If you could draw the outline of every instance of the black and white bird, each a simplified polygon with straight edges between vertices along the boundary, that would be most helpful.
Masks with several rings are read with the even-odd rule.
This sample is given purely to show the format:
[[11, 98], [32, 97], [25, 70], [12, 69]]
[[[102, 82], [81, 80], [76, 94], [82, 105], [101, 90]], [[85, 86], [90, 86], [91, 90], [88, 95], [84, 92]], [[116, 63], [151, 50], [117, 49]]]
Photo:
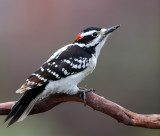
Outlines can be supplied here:
[[[74, 42], [63, 47], [56, 52], [44, 63], [42, 65], [37, 71], [31, 75], [21, 87], [21, 88], [16, 91], [16, 93], [24, 93], [22, 97], [19, 100], [13, 107], [11, 111], [6, 118], [5, 122], [11, 118], [10, 122], [9, 122], [8, 126], [12, 125], [16, 121], [18, 122], [24, 120], [27, 116], [37, 101], [40, 99], [50, 95], [50, 94], [61, 93], [65, 93], [71, 95], [78, 93], [81, 90], [77, 86], [85, 77], [92, 73], [96, 66], [97, 60], [101, 49], [105, 43], [109, 35], [121, 25], [117, 25], [109, 28], [102, 28], [90, 27], [84, 30], [79, 34]], [[82, 92], [87, 92], [87, 89]]]

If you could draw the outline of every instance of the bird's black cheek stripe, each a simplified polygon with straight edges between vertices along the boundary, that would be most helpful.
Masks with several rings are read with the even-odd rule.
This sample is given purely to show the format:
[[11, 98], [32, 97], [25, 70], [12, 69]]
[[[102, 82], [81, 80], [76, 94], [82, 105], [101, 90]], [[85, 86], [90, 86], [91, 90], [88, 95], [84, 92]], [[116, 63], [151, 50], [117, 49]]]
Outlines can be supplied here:
[[86, 36], [85, 36], [77, 41], [78, 43], [82, 43], [87, 44], [92, 41], [95, 37], [94, 37], [90, 35]]

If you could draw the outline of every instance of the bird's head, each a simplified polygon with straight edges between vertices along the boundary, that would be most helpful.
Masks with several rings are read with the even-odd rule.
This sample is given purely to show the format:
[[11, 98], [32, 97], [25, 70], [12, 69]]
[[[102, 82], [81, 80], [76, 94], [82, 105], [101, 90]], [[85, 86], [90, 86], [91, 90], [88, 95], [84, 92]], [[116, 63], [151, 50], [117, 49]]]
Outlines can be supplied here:
[[80, 46], [84, 48], [89, 48], [87, 49], [91, 48], [93, 49], [93, 48], [95, 49], [95, 53], [96, 53], [98, 57], [100, 51], [104, 44], [108, 36], [115, 30], [121, 26], [119, 25], [114, 26], [109, 28], [102, 28], [90, 27], [86, 29], [79, 33], [74, 43], [76, 44], [76, 43]]

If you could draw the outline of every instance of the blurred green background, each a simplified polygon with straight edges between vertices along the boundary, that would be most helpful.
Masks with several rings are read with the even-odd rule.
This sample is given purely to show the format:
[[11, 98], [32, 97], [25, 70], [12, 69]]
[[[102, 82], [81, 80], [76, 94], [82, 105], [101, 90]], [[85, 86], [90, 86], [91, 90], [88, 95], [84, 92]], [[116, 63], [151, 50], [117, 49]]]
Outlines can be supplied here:
[[[65, 45], [74, 41], [78, 33], [85, 28], [90, 26], [103, 27], [109, 27], [114, 25], [121, 24], [121, 27], [110, 36], [105, 46], [101, 52], [96, 69], [92, 75], [91, 75], [78, 86], [86, 85], [90, 88], [95, 88], [97, 94], [101, 95], [135, 112], [148, 114], [153, 113], [160, 113], [160, 36], [160, 0], [70, 0], [4, 0], [0, 0], [0, 85], [0, 102], [4, 102], [9, 101], [16, 100], [21, 96], [14, 92], [21, 86], [28, 76], [32, 73], [45, 61], [51, 56], [53, 52]], [[0, 136], [70, 136], [101, 136], [105, 135], [132, 136], [160, 136], [160, 130], [154, 130], [142, 128], [126, 126], [116, 121], [110, 117], [86, 107], [81, 103], [75, 103], [71, 102], [60, 105], [45, 113], [28, 117], [23, 122], [17, 123], [6, 129], [4, 124], [0, 126]], [[5, 116], [0, 116], [0, 122], [3, 122]]]

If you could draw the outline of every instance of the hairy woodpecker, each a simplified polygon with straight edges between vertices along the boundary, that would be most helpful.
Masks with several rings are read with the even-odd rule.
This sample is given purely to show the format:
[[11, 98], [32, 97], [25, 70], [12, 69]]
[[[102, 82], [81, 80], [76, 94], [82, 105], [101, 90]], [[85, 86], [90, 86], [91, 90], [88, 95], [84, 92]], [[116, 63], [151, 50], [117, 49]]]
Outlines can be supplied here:
[[11, 111], [6, 118], [5, 122], [11, 118], [10, 122], [9, 122], [8, 126], [12, 125], [15, 121], [21, 121], [26, 118], [29, 113], [35, 104], [38, 100], [55, 93], [65, 93], [70, 95], [78, 93], [79, 91], [84, 93], [88, 90], [80, 90], [77, 86], [85, 77], [92, 73], [96, 66], [97, 60], [101, 49], [105, 43], [106, 40], [110, 33], [117, 29], [121, 25], [117, 25], [109, 28], [102, 28], [90, 27], [86, 29], [79, 33], [75, 41], [72, 43], [63, 47], [56, 52], [36, 71], [31, 75], [21, 87], [21, 88], [16, 91], [16, 93], [24, 93], [23, 95], [13, 107]]

